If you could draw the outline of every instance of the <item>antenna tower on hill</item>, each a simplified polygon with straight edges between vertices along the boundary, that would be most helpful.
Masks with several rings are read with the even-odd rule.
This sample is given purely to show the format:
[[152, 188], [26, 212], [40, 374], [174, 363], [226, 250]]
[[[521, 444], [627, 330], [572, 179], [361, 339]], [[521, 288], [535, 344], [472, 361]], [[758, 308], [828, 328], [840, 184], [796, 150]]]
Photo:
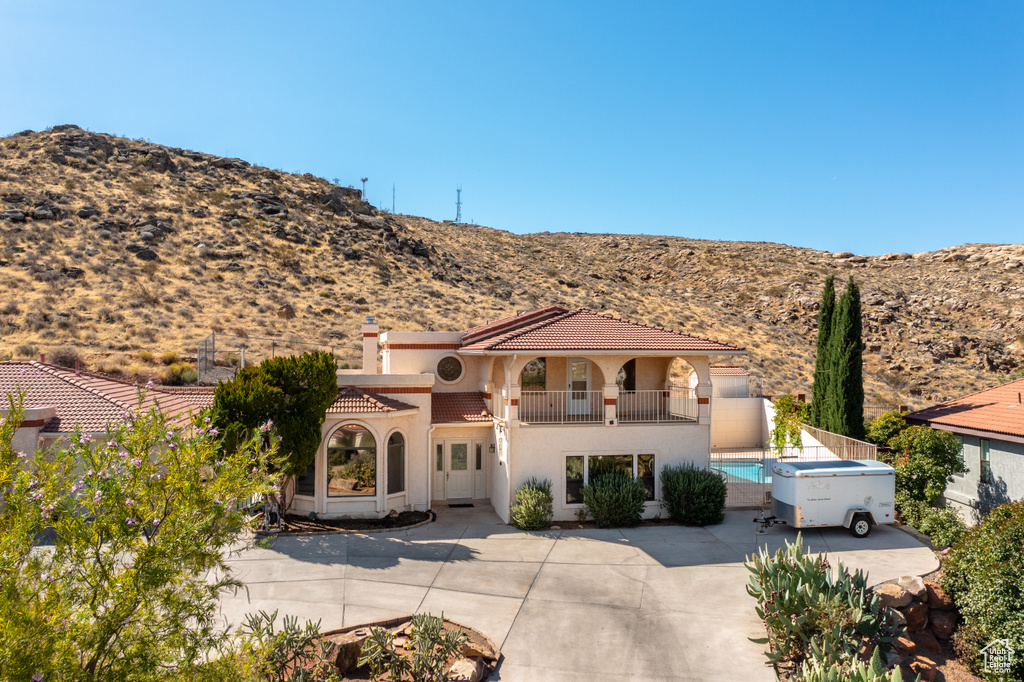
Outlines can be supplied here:
[[459, 185], [457, 189], [457, 201], [456, 205], [457, 209], [457, 213], [455, 221], [457, 223], [461, 223], [461, 208], [462, 204], [461, 199], [461, 185]]
[[392, 200], [392, 214], [396, 213], [395, 212], [395, 186], [393, 182], [392, 195], [393, 193]]
[[365, 186], [368, 179], [367, 177], [363, 177], [362, 179], [361, 177], [362, 187], [362, 197], [361, 197], [365, 202], [366, 198], [366, 193]]

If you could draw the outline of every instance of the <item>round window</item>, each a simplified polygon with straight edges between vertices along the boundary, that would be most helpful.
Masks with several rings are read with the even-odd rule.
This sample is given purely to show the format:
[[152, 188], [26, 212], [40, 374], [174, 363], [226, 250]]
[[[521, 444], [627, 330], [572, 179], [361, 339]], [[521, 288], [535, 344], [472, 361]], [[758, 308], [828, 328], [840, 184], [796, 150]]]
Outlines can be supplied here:
[[463, 373], [463, 366], [461, 361], [456, 356], [446, 356], [439, 361], [437, 365], [437, 376], [443, 381], [451, 383], [459, 380]]

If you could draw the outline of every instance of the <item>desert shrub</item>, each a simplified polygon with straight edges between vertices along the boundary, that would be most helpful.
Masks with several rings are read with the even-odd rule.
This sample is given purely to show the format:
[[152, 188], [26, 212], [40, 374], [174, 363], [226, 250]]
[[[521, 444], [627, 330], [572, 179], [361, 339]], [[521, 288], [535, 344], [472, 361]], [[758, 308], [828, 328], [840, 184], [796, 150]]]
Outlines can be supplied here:
[[148, 351], [144, 351], [139, 353], [138, 358], [144, 362], [151, 364], [155, 364], [155, 356], [153, 352]]
[[411, 656], [401, 656], [395, 649], [394, 634], [381, 628], [371, 627], [369, 636], [364, 643], [358, 663], [369, 667], [372, 680], [379, 680], [387, 672], [389, 680], [398, 681], [409, 679], [413, 682], [444, 682], [447, 678], [448, 660], [458, 655], [469, 638], [461, 629], [445, 630], [442, 613], [442, 617], [435, 617], [428, 614], [417, 614], [412, 617], [410, 634], [406, 647], [411, 652]]
[[194, 383], [198, 376], [194, 366], [188, 363], [175, 363], [167, 367], [161, 374], [161, 382], [165, 385], [181, 385]]
[[275, 629], [278, 611], [268, 614], [262, 610], [255, 614], [247, 614], [245, 623], [240, 629], [233, 653], [233, 667], [249, 673], [248, 679], [270, 682], [319, 682], [336, 681], [340, 682], [341, 678], [331, 658], [336, 643], [320, 638], [320, 622], [306, 621], [305, 626], [300, 626], [295, 616], [285, 616], [280, 630]]
[[[1018, 652], [1024, 651], [1024, 551], [1024, 500], [1001, 505], [990, 512], [979, 525], [953, 546], [943, 566], [942, 587], [953, 600], [959, 609], [963, 622], [956, 635], [956, 647], [965, 661], [977, 669], [982, 660], [980, 650], [996, 639], [1007, 639], [1009, 647]], [[1024, 656], [1017, 655], [1014, 659], [1010, 679], [1024, 679]]]
[[773, 664], [784, 662], [800, 663], [813, 657], [815, 665], [828, 669], [834, 665], [852, 662], [866, 640], [874, 641], [884, 651], [890, 650], [892, 641], [901, 633], [901, 628], [891, 621], [888, 610], [882, 607], [879, 597], [868, 588], [866, 575], [859, 570], [852, 574], [839, 561], [834, 572], [824, 555], [805, 555], [802, 546], [801, 535], [771, 556], [765, 546], [743, 563], [750, 573], [747, 592], [758, 601], [756, 611], [767, 629], [767, 637], [751, 641], [771, 645], [766, 655]]
[[39, 352], [37, 347], [31, 344], [19, 344], [15, 349], [15, 355], [21, 358], [38, 356]]
[[889, 411], [880, 415], [870, 422], [867, 430], [866, 437], [867, 441], [881, 447], [888, 447], [890, 440], [894, 438], [907, 428], [907, 423], [901, 414], [897, 411]]
[[514, 526], [522, 530], [538, 530], [548, 526], [553, 512], [553, 499], [551, 491], [551, 483], [549, 479], [539, 480], [532, 477], [517, 489], [514, 502], [511, 508], [511, 519]]
[[14, 315], [20, 312], [18, 305], [15, 301], [9, 301], [0, 308], [0, 313], [7, 315]]
[[723, 523], [727, 491], [726, 483], [719, 473], [699, 468], [690, 463], [663, 467], [661, 478], [662, 482], [662, 504], [667, 508], [670, 518], [681, 524], [701, 526]]
[[596, 477], [582, 488], [583, 499], [588, 512], [600, 528], [636, 526], [641, 522], [647, 491], [641, 480], [619, 471], [611, 471]]
[[954, 474], [962, 474], [967, 472], [961, 453], [961, 445], [956, 436], [949, 432], [936, 430], [926, 426], [910, 426], [891, 439], [888, 444], [894, 451], [882, 459], [895, 467], [895, 484], [897, 496], [922, 501], [930, 505], [942, 494]]
[[180, 362], [180, 359], [178, 353], [174, 351], [169, 351], [164, 353], [160, 356], [160, 360], [163, 364], [168, 366], [173, 365]]
[[[880, 652], [877, 648], [868, 662], [860, 660], [837, 662], [826, 662], [822, 657], [814, 656], [810, 659], [805, 660], [793, 679], [797, 679], [801, 682], [903, 682], [903, 674], [898, 666], [889, 671], [884, 662]], [[921, 679], [919, 675], [915, 678], [915, 682]]]
[[73, 368], [75, 364], [75, 360], [79, 357], [79, 353], [77, 349], [67, 346], [63, 346], [54, 349], [47, 354], [48, 361], [52, 364], [68, 368]]

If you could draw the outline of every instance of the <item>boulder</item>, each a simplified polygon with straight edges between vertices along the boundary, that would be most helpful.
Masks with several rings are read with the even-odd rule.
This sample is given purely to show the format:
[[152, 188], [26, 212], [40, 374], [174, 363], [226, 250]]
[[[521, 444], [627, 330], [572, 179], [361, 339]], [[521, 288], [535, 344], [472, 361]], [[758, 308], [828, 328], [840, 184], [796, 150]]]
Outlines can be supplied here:
[[915, 643], [906, 636], [902, 636], [893, 641], [893, 649], [899, 654], [912, 657], [916, 655], [917, 648]]
[[158, 257], [157, 253], [151, 249], [143, 248], [135, 253], [136, 258], [145, 261], [155, 261]]
[[360, 628], [348, 632], [327, 636], [326, 639], [336, 645], [332, 653], [334, 657], [334, 663], [341, 675], [357, 668], [357, 664], [364, 641], [371, 635], [369, 628]]
[[951, 637], [955, 629], [958, 619], [958, 614], [954, 611], [933, 610], [930, 614], [930, 628], [936, 637], [945, 638]]
[[101, 212], [93, 206], [89, 205], [83, 205], [77, 213], [78, 217], [85, 219], [99, 214]]
[[927, 592], [927, 603], [929, 608], [940, 610], [951, 610], [955, 608], [952, 601], [937, 583], [926, 580], [925, 584]]
[[289, 304], [285, 304], [279, 308], [277, 314], [279, 318], [288, 320], [296, 317], [296, 313], [293, 307]]
[[917, 576], [904, 576], [898, 579], [897, 584], [911, 594], [915, 600], [923, 601], [926, 597], [926, 588], [923, 579]]
[[1, 212], [0, 213], [0, 220], [6, 220], [12, 222], [25, 222], [25, 214], [18, 210], [6, 210]]
[[932, 632], [928, 629], [924, 629], [919, 631], [911, 633], [909, 637], [915, 644], [918, 652], [938, 654], [942, 651], [941, 645]]
[[451, 668], [448, 673], [447, 680], [450, 682], [479, 682], [483, 680], [486, 668], [482, 660], [478, 658], [461, 658]]
[[850, 252], [837, 252], [831, 254], [833, 259], [844, 259], [853, 257], [854, 254]]
[[908, 591], [896, 584], [884, 584], [875, 589], [875, 593], [879, 596], [883, 607], [897, 608], [901, 608], [910, 604], [913, 599], [911, 595]]
[[928, 620], [928, 608], [925, 604], [914, 602], [900, 610], [906, 618], [906, 624], [908, 632], [913, 632], [921, 630], [927, 626]]
[[909, 667], [913, 673], [919, 675], [922, 682], [935, 682], [937, 671], [937, 665], [934, 660], [924, 656], [916, 656], [910, 663]]
[[32, 213], [33, 220], [51, 220], [55, 217], [53, 213], [47, 205], [36, 207]]

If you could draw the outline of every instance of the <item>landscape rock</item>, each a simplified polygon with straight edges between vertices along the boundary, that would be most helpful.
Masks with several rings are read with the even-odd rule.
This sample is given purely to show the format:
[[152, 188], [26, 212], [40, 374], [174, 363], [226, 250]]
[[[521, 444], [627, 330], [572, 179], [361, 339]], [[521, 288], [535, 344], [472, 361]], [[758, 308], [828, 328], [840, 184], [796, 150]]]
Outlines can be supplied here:
[[919, 653], [929, 653], [936, 654], [941, 653], [942, 648], [932, 631], [926, 628], [909, 634], [908, 636], [915, 644]]
[[447, 680], [450, 682], [479, 682], [483, 680], [486, 668], [482, 660], [478, 658], [464, 658], [457, 661], [451, 668], [448, 673]]
[[913, 602], [900, 610], [906, 618], [906, 623], [908, 632], [913, 632], [922, 630], [927, 626], [928, 620], [928, 607], [923, 603]]
[[54, 214], [48, 206], [44, 205], [37, 208], [31, 213], [34, 220], [51, 220], [54, 218]]
[[360, 655], [363, 644], [371, 634], [369, 628], [360, 628], [350, 632], [330, 635], [325, 638], [336, 645], [332, 653], [338, 672], [343, 675], [355, 669]]
[[883, 607], [896, 608], [901, 608], [907, 606], [913, 599], [908, 591], [896, 584], [884, 584], [875, 589], [875, 592], [879, 597]]
[[25, 222], [25, 214], [18, 210], [6, 210], [1, 212], [0, 213], [0, 219], [12, 222]]
[[898, 579], [897, 584], [911, 594], [912, 597], [917, 600], [924, 600], [926, 597], [926, 588], [923, 579], [917, 576], [904, 576]]
[[943, 638], [947, 638], [951, 637], [955, 629], [958, 619], [958, 614], [954, 611], [932, 610], [929, 615], [930, 628], [936, 637]]
[[92, 216], [97, 215], [101, 212], [93, 206], [89, 205], [83, 205], [77, 213], [78, 217], [81, 218], [86, 219]]
[[937, 674], [937, 665], [935, 661], [927, 657], [918, 655], [909, 664], [912, 673], [920, 676], [921, 682], [934, 682]]
[[927, 603], [929, 608], [941, 610], [951, 610], [955, 608], [953, 601], [949, 598], [937, 583], [930, 581], [926, 581], [925, 584], [927, 592]]
[[916, 645], [912, 640], [905, 636], [902, 636], [893, 641], [893, 649], [900, 654], [911, 657], [915, 656], [917, 650]]
[[136, 258], [145, 261], [152, 261], [157, 259], [158, 257], [157, 253], [151, 249], [144, 248], [139, 250], [135, 254]]

